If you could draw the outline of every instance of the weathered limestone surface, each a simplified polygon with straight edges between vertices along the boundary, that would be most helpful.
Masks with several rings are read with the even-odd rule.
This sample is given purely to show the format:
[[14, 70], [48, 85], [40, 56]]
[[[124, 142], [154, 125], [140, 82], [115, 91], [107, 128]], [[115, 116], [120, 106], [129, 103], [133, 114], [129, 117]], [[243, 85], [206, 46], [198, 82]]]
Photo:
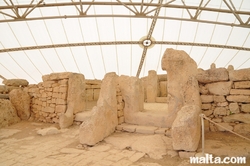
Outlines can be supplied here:
[[206, 86], [208, 90], [211, 93], [209, 94], [220, 95], [228, 95], [230, 92], [232, 86], [232, 82], [230, 81], [228, 82], [222, 82], [207, 84]]
[[201, 102], [204, 103], [209, 103], [214, 101], [213, 97], [215, 96], [211, 95], [202, 95], [200, 96], [201, 98]]
[[250, 95], [250, 89], [231, 89], [230, 92], [230, 94], [235, 95]]
[[23, 120], [28, 120], [30, 116], [30, 104], [31, 100], [30, 97], [27, 92], [24, 91], [20, 89], [16, 89], [12, 90], [9, 94], [9, 97], [11, 102], [16, 109], [17, 111], [18, 116]]
[[116, 90], [117, 80], [118, 76], [114, 73], [109, 73], [105, 75], [105, 76], [102, 83], [101, 88], [100, 96], [98, 100], [97, 105], [91, 110], [92, 114], [90, 118], [82, 123], [80, 127], [79, 135], [80, 141], [81, 144], [94, 145], [98, 142], [101, 141], [115, 131], [115, 127], [118, 125], [117, 110]]
[[44, 82], [48, 81], [52, 81], [65, 79], [69, 78], [69, 76], [73, 73], [71, 72], [64, 72], [60, 73], [52, 73], [47, 75], [43, 75], [42, 78], [42, 79]]
[[241, 89], [250, 88], [250, 81], [242, 81], [240, 82], [234, 82], [234, 85], [236, 89]]
[[242, 112], [250, 113], [250, 104], [242, 104], [241, 107]]
[[250, 68], [246, 68], [248, 69], [233, 70], [229, 71], [229, 79], [232, 81], [246, 81], [250, 80]]
[[161, 95], [159, 96], [163, 97], [167, 97], [168, 92], [167, 91], [167, 81], [161, 81], [160, 84], [160, 93]]
[[22, 86], [26, 86], [30, 83], [26, 80], [24, 79], [6, 79], [5, 81], [4, 79], [2, 83], [7, 86], [16, 86], [17, 87]]
[[235, 114], [231, 115], [228, 116], [224, 117], [223, 118], [224, 122], [230, 123], [233, 122], [241, 122], [250, 124], [250, 114]]
[[250, 124], [247, 124], [241, 123], [239, 124], [238, 124], [234, 126], [234, 130], [236, 133], [245, 134], [250, 134]]
[[221, 95], [221, 96], [214, 95], [213, 97], [214, 101], [214, 102], [219, 103], [226, 102], [226, 101], [225, 97]]
[[147, 87], [147, 102], [150, 103], [154, 103], [156, 99], [158, 90], [158, 77], [156, 71], [152, 70], [151, 70], [149, 71], [148, 72]]
[[240, 113], [240, 111], [238, 103], [230, 103], [229, 106], [230, 113]]
[[[218, 131], [226, 131], [230, 130], [231, 132], [234, 128], [228, 123], [217, 123], [220, 125], [224, 127], [224, 128], [217, 126]], [[225, 127], [226, 129], [224, 129]], [[227, 128], [228, 130], [226, 130]]]
[[233, 102], [245, 102], [250, 103], [250, 96], [240, 95], [230, 95], [226, 97], [228, 101]]
[[169, 106], [168, 104], [169, 117], [168, 121], [169, 123], [169, 127], [171, 127], [171, 125], [176, 117], [177, 112], [181, 109], [181, 107], [187, 104], [190, 105], [196, 105], [200, 107], [201, 107], [201, 103], [200, 99], [198, 82], [195, 77], [197, 73], [197, 65], [195, 61], [189, 57], [189, 55], [183, 51], [180, 51], [172, 49], [167, 49], [164, 54], [163, 58], [162, 59], [162, 69], [167, 71], [168, 88]]
[[202, 83], [209, 83], [223, 81], [227, 81], [229, 79], [228, 74], [228, 72], [226, 68], [215, 68], [217, 69], [212, 69], [204, 70], [200, 69], [197, 71], [199, 71], [196, 77], [199, 82]]
[[144, 96], [143, 98], [144, 92], [143, 94], [142, 84], [139, 78], [135, 77], [123, 76], [123, 75], [119, 77], [119, 84], [122, 95], [123, 98], [125, 102], [124, 113], [125, 121], [126, 123], [137, 124], [137, 119], [134, 115], [134, 113], [138, 113], [138, 112], [143, 110], [143, 104], [144, 104], [143, 100]]
[[0, 100], [0, 128], [3, 127], [11, 125], [15, 123], [17, 123], [21, 120], [20, 119], [17, 115], [17, 113], [14, 107], [9, 100], [1, 99]]
[[75, 73], [73, 73], [69, 75], [68, 86], [67, 106], [67, 108], [66, 112], [59, 117], [59, 122], [60, 128], [66, 128], [72, 125], [73, 123], [73, 118], [74, 120], [73, 114], [79, 112], [83, 111], [85, 108], [85, 80], [84, 75]]
[[201, 112], [200, 107], [196, 105], [186, 105], [182, 107], [182, 108], [177, 114], [177, 116], [172, 126], [172, 134], [171, 132], [173, 143], [173, 149], [176, 150], [195, 151], [198, 147], [199, 142], [200, 138], [200, 120], [199, 115]]

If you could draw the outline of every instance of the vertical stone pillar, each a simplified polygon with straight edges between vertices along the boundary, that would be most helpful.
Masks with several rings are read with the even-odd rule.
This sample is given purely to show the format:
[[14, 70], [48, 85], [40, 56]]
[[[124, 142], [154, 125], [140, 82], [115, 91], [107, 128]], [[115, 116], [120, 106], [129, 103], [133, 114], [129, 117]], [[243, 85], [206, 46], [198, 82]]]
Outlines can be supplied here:
[[148, 72], [147, 87], [147, 102], [150, 103], [155, 103], [157, 95], [158, 89], [158, 77], [156, 71], [152, 70], [151, 70], [149, 71]]

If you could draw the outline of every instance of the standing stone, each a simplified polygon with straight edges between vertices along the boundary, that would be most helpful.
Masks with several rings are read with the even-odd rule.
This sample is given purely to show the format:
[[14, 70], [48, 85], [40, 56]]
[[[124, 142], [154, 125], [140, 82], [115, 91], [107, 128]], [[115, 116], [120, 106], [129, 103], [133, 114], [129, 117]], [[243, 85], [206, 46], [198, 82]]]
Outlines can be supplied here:
[[186, 52], [172, 49], [167, 49], [164, 54], [163, 58], [162, 59], [162, 69], [167, 71], [167, 76], [168, 84], [167, 88], [168, 90], [168, 94], [169, 102], [168, 107], [169, 117], [167, 121], [170, 122], [166, 125], [170, 128], [173, 122], [176, 117], [177, 113], [183, 106], [187, 104], [190, 105], [196, 105], [200, 107], [201, 107], [201, 100], [200, 98], [198, 82], [195, 77], [196, 77], [197, 71], [197, 65], [195, 61], [189, 57], [189, 56]]
[[2, 99], [0, 99], [0, 128], [8, 126], [19, 122], [20, 120], [20, 119], [17, 115], [17, 113], [14, 107], [11, 103], [10, 100]]
[[100, 95], [99, 98], [97, 102], [97, 106], [93, 107], [90, 118], [83, 122], [80, 127], [79, 136], [80, 142], [81, 144], [94, 145], [108, 136], [114, 132], [117, 125], [118, 125], [117, 112], [116, 88], [117, 84], [117, 75], [114, 73], [109, 73], [105, 75], [101, 87]]
[[29, 94], [26, 92], [20, 89], [14, 89], [9, 93], [9, 97], [11, 102], [16, 109], [17, 111], [18, 116], [23, 120], [28, 120], [30, 116], [31, 112], [30, 114], [30, 104], [31, 100]]
[[[73, 123], [73, 114], [85, 110], [85, 80], [84, 75], [75, 73], [71, 73], [73, 74], [69, 75], [68, 86], [67, 106], [67, 108], [66, 113], [61, 115], [59, 118], [59, 122], [60, 128], [66, 128], [72, 125]], [[64, 75], [60, 76], [63, 77], [63, 76]]]
[[201, 113], [200, 108], [199, 106], [195, 105], [185, 105], [177, 114], [177, 116], [173, 123], [172, 128], [172, 132], [171, 132], [173, 143], [173, 149], [176, 150], [195, 151], [198, 147], [201, 132], [200, 131], [201, 127], [200, 126], [200, 119], [199, 114]]
[[125, 103], [124, 112], [125, 122], [127, 123], [136, 124], [138, 123], [138, 119], [134, 115], [140, 111], [142, 111], [144, 107], [143, 96], [144, 95], [142, 87], [142, 83], [140, 79], [136, 77], [123, 76], [123, 75], [119, 77], [119, 84], [122, 95], [123, 100], [124, 98]]
[[148, 72], [147, 87], [147, 102], [150, 103], [155, 103], [157, 95], [158, 89], [158, 77], [156, 71], [152, 70], [151, 70], [149, 71]]

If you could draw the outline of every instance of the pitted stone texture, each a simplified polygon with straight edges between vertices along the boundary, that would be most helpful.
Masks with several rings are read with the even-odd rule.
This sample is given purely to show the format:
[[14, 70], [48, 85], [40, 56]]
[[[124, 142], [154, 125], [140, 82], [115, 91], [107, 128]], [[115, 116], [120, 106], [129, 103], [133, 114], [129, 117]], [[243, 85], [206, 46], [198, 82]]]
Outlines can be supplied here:
[[118, 78], [119, 84], [120, 89], [122, 94], [122, 98], [123, 98], [125, 103], [124, 112], [125, 122], [127, 123], [134, 124], [138, 124], [138, 120], [137, 119], [134, 115], [134, 113], [138, 113], [138, 112], [143, 110], [144, 104], [144, 94], [142, 86], [142, 83], [140, 79], [136, 77], [131, 77], [122, 75]]
[[239, 82], [234, 82], [234, 85], [236, 89], [243, 89], [250, 88], [250, 81], [241, 81]]
[[243, 112], [250, 113], [250, 104], [242, 104], [241, 107], [241, 111]]
[[85, 80], [84, 75], [75, 73], [71, 73], [68, 77], [69, 78], [68, 83], [68, 89], [67, 104], [67, 108], [66, 112], [59, 117], [59, 122], [60, 128], [66, 128], [72, 125], [73, 123], [73, 118], [74, 120], [73, 114], [79, 112], [83, 111], [85, 108]]
[[12, 90], [9, 94], [9, 97], [11, 102], [16, 109], [17, 111], [18, 116], [23, 120], [28, 120], [29, 118], [31, 113], [30, 112], [30, 104], [31, 100], [30, 97], [28, 93], [20, 89], [16, 89]]
[[17, 87], [22, 86], [28, 86], [29, 82], [27, 80], [23, 79], [6, 79], [5, 81], [4, 79], [2, 83], [7, 86], [13, 86]]
[[118, 125], [117, 112], [116, 90], [117, 80], [117, 75], [114, 73], [109, 73], [105, 75], [105, 76], [102, 83], [101, 88], [100, 96], [98, 100], [97, 105], [91, 110], [92, 114], [90, 118], [85, 121], [81, 124], [79, 134], [80, 142], [81, 144], [94, 145], [100, 141], [101, 141], [115, 131], [116, 126]]
[[229, 79], [232, 81], [246, 81], [250, 80], [250, 68], [246, 68], [248, 69], [233, 70], [229, 71]]
[[226, 68], [216, 68], [218, 69], [213, 69], [205, 70], [199, 69], [199, 71], [196, 77], [199, 82], [202, 83], [208, 83], [224, 81], [228, 81], [229, 77], [228, 72]]
[[228, 82], [222, 82], [207, 84], [206, 85], [207, 88], [210, 93], [210, 94], [219, 95], [228, 95], [230, 92], [232, 86], [232, 82], [230, 81]]
[[150, 103], [154, 103], [156, 100], [157, 95], [158, 97], [158, 77], [156, 71], [152, 70], [151, 69], [148, 73], [147, 84], [147, 102]]
[[231, 102], [237, 102], [250, 103], [250, 96], [244, 95], [230, 95], [226, 97], [227, 100]]
[[20, 120], [20, 119], [17, 115], [17, 113], [14, 107], [9, 100], [4, 99], [0, 99], [0, 128], [3, 127], [11, 125], [19, 122]]
[[223, 117], [223, 121], [228, 123], [235, 122], [239, 122], [246, 123], [250, 124], [250, 114], [234, 114], [232, 115], [228, 115], [230, 116]]
[[200, 107], [201, 107], [201, 102], [200, 98], [198, 82], [195, 77], [196, 77], [197, 71], [197, 65], [195, 61], [191, 58], [189, 56], [186, 52], [172, 49], [167, 49], [165, 52], [161, 62], [162, 69], [167, 71], [168, 88], [169, 106], [168, 105], [169, 117], [167, 121], [169, 122], [169, 123], [167, 127], [171, 127], [171, 126], [173, 122], [176, 117], [177, 112], [186, 104], [191, 105], [196, 105]]
[[193, 105], [185, 105], [177, 114], [177, 116], [173, 123], [171, 132], [173, 144], [173, 149], [176, 150], [195, 151], [197, 150], [200, 138], [200, 119], [199, 114], [201, 113], [200, 108], [199, 106]]

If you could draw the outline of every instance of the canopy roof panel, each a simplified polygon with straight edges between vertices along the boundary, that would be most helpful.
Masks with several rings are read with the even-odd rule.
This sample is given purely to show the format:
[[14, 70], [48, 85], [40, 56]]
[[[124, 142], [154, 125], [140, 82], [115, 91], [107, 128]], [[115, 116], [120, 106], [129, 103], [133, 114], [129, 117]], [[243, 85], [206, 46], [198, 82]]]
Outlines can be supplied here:
[[25, 78], [31, 83], [41, 82], [41, 76], [48, 73], [70, 71], [84, 74], [87, 79], [102, 79], [107, 72], [115, 72], [119, 75], [125, 75], [142, 77], [147, 75], [149, 70], [156, 70], [159, 75], [167, 72], [161, 69], [161, 59], [166, 48], [172, 48], [186, 51], [196, 62], [199, 68], [208, 69], [213, 62], [218, 67], [226, 67], [232, 64], [235, 69], [250, 68], [250, 0], [140, 0], [48, 0], [6, 0], [0, 2], [0, 75], [8, 79], [13, 78]]

